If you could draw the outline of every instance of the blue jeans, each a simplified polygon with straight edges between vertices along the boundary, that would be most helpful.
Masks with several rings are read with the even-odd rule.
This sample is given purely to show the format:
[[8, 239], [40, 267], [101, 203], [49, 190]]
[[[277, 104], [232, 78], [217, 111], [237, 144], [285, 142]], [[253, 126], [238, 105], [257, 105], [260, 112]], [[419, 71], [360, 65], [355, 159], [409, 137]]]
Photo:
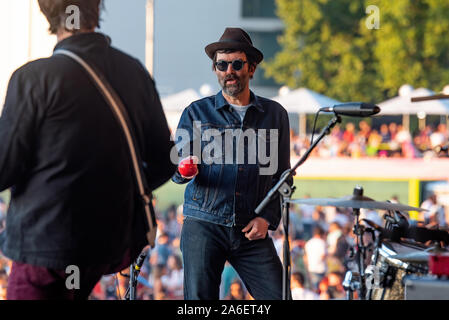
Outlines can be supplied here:
[[258, 300], [282, 300], [282, 265], [272, 241], [268, 236], [264, 239], [251, 241], [246, 238], [240, 227], [227, 227], [187, 217], [184, 222], [181, 235], [181, 248], [183, 256], [184, 272], [184, 299], [189, 300], [218, 300], [221, 277], [226, 260], [233, 266], [241, 278], [252, 297]]

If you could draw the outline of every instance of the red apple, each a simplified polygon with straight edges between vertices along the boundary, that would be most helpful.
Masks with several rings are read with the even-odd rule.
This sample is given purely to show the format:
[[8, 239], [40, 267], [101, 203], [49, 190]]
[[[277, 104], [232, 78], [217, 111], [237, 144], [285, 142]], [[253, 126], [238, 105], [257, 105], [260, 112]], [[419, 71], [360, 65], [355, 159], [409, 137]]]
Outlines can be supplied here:
[[182, 177], [190, 179], [197, 175], [198, 173], [198, 166], [197, 168], [198, 158], [195, 156], [190, 156], [180, 161], [178, 166], [178, 170]]

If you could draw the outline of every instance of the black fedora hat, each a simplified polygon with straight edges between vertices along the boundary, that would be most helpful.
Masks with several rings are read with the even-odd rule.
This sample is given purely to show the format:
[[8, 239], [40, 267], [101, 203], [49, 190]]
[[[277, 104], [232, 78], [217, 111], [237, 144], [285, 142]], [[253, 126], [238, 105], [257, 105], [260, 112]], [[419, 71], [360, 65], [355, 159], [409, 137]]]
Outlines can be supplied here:
[[254, 56], [257, 64], [259, 64], [263, 59], [263, 55], [261, 51], [254, 47], [251, 40], [249, 36], [243, 29], [239, 28], [226, 28], [223, 34], [218, 42], [211, 43], [204, 48], [208, 56], [212, 59], [214, 58], [214, 55], [217, 50], [234, 49], [242, 51], [250, 55]]

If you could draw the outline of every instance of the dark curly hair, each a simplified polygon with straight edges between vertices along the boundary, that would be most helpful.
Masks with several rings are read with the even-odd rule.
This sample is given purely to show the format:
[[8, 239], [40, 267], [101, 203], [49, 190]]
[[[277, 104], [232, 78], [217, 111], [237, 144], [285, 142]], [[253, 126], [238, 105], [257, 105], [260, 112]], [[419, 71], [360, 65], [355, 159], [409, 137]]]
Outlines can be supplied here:
[[[65, 23], [70, 14], [66, 13], [66, 9], [68, 6], [75, 5], [80, 9], [80, 28], [84, 30], [93, 29], [100, 26], [100, 13], [103, 6], [103, 0], [38, 0], [39, 5], [42, 12], [46, 17], [50, 25], [49, 30], [51, 34], [55, 34], [62, 28], [67, 30]], [[78, 30], [69, 30], [75, 34]]]

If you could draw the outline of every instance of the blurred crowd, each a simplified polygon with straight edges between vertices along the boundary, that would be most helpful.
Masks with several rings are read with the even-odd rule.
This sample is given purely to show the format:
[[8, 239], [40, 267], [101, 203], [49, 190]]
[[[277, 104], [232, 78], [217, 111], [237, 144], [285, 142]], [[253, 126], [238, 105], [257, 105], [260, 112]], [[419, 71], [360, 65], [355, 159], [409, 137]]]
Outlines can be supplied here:
[[[346, 270], [356, 270], [357, 266], [353, 256], [355, 243], [355, 238], [353, 233], [354, 219], [351, 209], [305, 205], [291, 205], [289, 238], [291, 261], [291, 286], [293, 300], [326, 300], [345, 299], [345, 291], [342, 284]], [[182, 256], [180, 248], [180, 237], [183, 221], [182, 206], [171, 205], [166, 211], [159, 211], [155, 201], [158, 225], [156, 245], [154, 249], [145, 248], [147, 254], [138, 279], [137, 300], [183, 300], [183, 275]], [[123, 300], [129, 284], [129, 270], [125, 270], [120, 273], [103, 277], [93, 290], [90, 300]], [[226, 263], [222, 276], [222, 282], [220, 288], [220, 299], [229, 300], [251, 300], [252, 298], [235, 270], [230, 264]], [[435, 195], [431, 194], [423, 202], [421, 206], [429, 210], [418, 218], [427, 224], [447, 227], [447, 219], [446, 208], [441, 205]], [[11, 262], [0, 255], [0, 300], [6, 299], [7, 280], [10, 269]], [[282, 261], [284, 236], [281, 227], [270, 233], [279, 256]], [[369, 220], [383, 227], [382, 212], [362, 209], [360, 218]], [[5, 217], [6, 204], [0, 199], [0, 216]], [[390, 201], [397, 202], [397, 197], [393, 196]]]
[[[379, 129], [372, 128], [366, 121], [362, 120], [357, 125], [351, 122], [346, 123], [343, 128], [337, 124], [328, 136], [326, 136], [313, 152], [312, 155], [323, 158], [338, 157], [349, 157], [353, 158], [372, 157], [429, 158], [438, 157], [448, 157], [448, 152], [443, 148], [449, 144], [449, 132], [446, 124], [440, 124], [435, 127], [431, 125], [427, 125], [424, 129], [412, 134], [401, 125], [393, 122], [388, 124], [382, 124]], [[305, 152], [310, 145], [310, 137], [301, 138], [292, 132], [291, 139], [292, 155], [300, 156]]]

